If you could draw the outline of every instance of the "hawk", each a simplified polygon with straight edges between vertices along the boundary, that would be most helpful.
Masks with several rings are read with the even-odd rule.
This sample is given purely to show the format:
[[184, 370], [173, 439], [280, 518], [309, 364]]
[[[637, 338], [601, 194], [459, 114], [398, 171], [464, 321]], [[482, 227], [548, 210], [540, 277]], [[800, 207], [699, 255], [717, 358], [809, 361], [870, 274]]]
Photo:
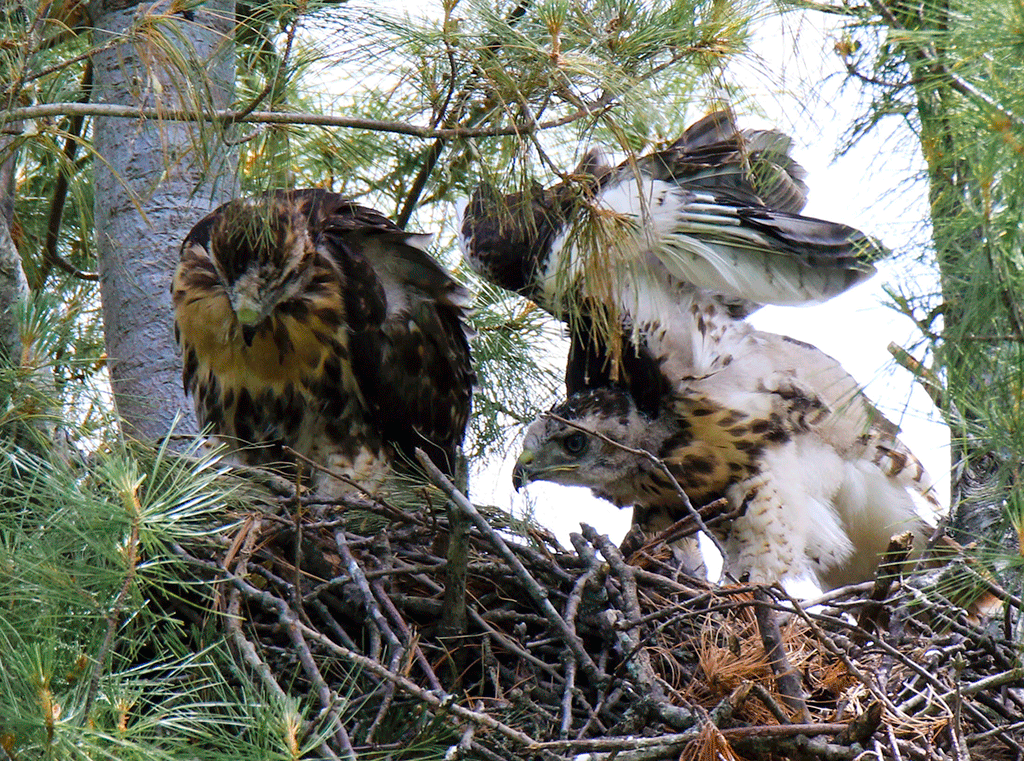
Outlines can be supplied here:
[[[373, 491], [390, 472], [396, 457], [409, 457], [420, 446], [441, 470], [451, 475], [469, 416], [473, 378], [465, 319], [469, 300], [467, 291], [424, 250], [431, 236], [407, 233], [376, 211], [321, 189], [273, 192], [224, 204], [195, 225], [185, 239], [171, 288], [175, 310], [175, 334], [182, 351], [184, 390], [194, 398], [198, 418], [246, 464], [263, 465], [287, 461], [286, 446]], [[349, 488], [329, 478], [328, 493], [344, 494]]]
[[670, 356], [690, 374], [701, 375], [720, 365], [735, 331], [740, 335], [750, 328], [742, 320], [765, 304], [790, 305], [820, 303], [869, 278], [875, 271], [873, 262], [888, 253], [876, 242], [849, 226], [798, 215], [806, 202], [805, 171], [790, 155], [792, 139], [774, 130], [737, 130], [728, 112], [718, 111], [693, 124], [670, 147], [609, 168], [598, 151], [591, 151], [567, 179], [548, 189], [536, 187], [504, 197], [486, 184], [477, 189], [463, 211], [459, 240], [466, 262], [484, 279], [526, 297], [568, 324], [571, 344], [566, 380], [568, 394], [613, 383], [629, 390], [642, 411], [655, 415], [663, 377], [652, 371], [652, 358]]
[[[751, 330], [743, 354], [722, 369], [702, 377], [672, 377], [673, 387], [661, 398], [656, 415], [641, 412], [627, 390], [611, 386], [578, 392], [530, 425], [512, 477], [517, 489], [534, 479], [589, 487], [595, 495], [619, 506], [640, 506], [642, 514], [669, 521], [688, 515], [676, 484], [697, 508], [725, 498], [729, 513], [740, 514], [719, 534], [725, 543], [725, 566], [735, 577], [769, 585], [786, 577], [811, 576], [823, 590], [871, 579], [891, 536], [911, 530], [919, 547], [926, 536], [926, 526], [918, 515], [911, 490], [935, 504], [923, 466], [897, 437], [898, 429], [869, 403], [853, 380], [834, 359], [810, 345], [782, 336]], [[657, 456], [677, 483], [673, 482], [644, 452]]]
[[[895, 436], [895, 429], [865, 401], [853, 379], [831, 358], [806, 344], [756, 330], [744, 319], [764, 304], [806, 304], [824, 301], [867, 279], [886, 250], [862, 232], [841, 224], [799, 215], [806, 201], [805, 171], [790, 155], [791, 139], [775, 130], [738, 130], [727, 112], [715, 112], [691, 126], [669, 147], [610, 168], [598, 153], [590, 153], [569, 177], [552, 187], [503, 196], [487, 186], [477, 189], [463, 212], [460, 241], [466, 261], [486, 279], [533, 300], [569, 326], [570, 348], [566, 377], [568, 401], [553, 414], [626, 445], [661, 457], [697, 507], [724, 496], [745, 512], [729, 533], [731, 568], [770, 583], [791, 572], [812, 571], [826, 587], [850, 578], [867, 578], [877, 561], [879, 536], [902, 524], [920, 531], [906, 486], [923, 482], [924, 472]], [[682, 501], [661, 475], [647, 473], [620, 448], [613, 462], [595, 458], [607, 443], [550, 417], [531, 426], [516, 472], [516, 485], [540, 479], [585, 485], [621, 506], [635, 505], [646, 528], [660, 515], [681, 517]], [[871, 488], [859, 526], [843, 524], [857, 509], [838, 500], [836, 489]], [[835, 516], [815, 541], [801, 541], [804, 516], [816, 511]], [[837, 467], [816, 477], [797, 463], [807, 456], [815, 471]], [[844, 480], [850, 469], [869, 475]], [[875, 532], [862, 541], [855, 534], [863, 529]]]

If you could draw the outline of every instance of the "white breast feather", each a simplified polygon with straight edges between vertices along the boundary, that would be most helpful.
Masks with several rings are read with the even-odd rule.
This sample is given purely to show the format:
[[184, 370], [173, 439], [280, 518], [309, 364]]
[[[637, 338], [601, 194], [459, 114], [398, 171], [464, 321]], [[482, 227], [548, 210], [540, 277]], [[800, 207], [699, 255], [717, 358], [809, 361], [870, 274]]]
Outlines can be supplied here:
[[923, 528], [909, 493], [894, 479], [885, 475], [873, 463], [860, 458], [846, 459], [814, 432], [766, 450], [755, 476], [731, 487], [727, 495], [733, 505], [747, 504], [744, 514], [732, 524], [727, 544], [727, 567], [736, 578], [747, 574], [752, 583], [773, 583], [787, 577], [812, 576], [825, 590], [871, 578], [879, 556], [886, 548], [891, 537], [911, 529], [919, 535]]
[[834, 498], [837, 513], [856, 552], [841, 569], [826, 569], [821, 576], [824, 584], [831, 587], [841, 586], [872, 576], [875, 565], [872, 560], [885, 550], [892, 536], [912, 530], [920, 536], [925, 527], [917, 513], [913, 497], [896, 478], [887, 476], [868, 460], [858, 459], [844, 463], [843, 480]]
[[738, 577], [748, 573], [751, 583], [774, 583], [788, 576], [796, 577], [817, 572], [819, 566], [830, 567], [844, 562], [853, 552], [853, 546], [846, 534], [833, 502], [842, 482], [843, 463], [832, 448], [811, 436], [804, 436], [766, 451], [757, 475], [730, 488], [728, 497], [735, 504], [747, 503], [746, 512], [733, 523], [728, 542], [729, 570]]

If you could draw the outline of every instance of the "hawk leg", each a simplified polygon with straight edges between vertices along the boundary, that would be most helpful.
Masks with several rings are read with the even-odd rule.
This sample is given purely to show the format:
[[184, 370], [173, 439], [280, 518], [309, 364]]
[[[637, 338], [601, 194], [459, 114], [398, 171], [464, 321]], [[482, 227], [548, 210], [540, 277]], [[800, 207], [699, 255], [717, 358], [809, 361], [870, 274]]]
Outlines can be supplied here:
[[738, 578], [746, 576], [751, 584], [773, 584], [785, 576], [792, 568], [802, 563], [803, 545], [801, 538], [804, 527], [800, 526], [798, 511], [788, 511], [775, 485], [773, 476], [767, 469], [730, 487], [727, 495], [731, 503], [745, 506], [745, 512], [733, 522], [726, 548], [730, 556], [727, 560], [727, 569]]

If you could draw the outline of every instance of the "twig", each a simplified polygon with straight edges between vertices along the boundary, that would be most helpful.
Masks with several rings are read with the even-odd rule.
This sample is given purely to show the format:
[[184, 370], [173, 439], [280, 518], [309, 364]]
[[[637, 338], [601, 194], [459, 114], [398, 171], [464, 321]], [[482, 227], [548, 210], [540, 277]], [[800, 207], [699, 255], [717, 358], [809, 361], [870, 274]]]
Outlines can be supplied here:
[[304, 670], [319, 697], [322, 708], [334, 730], [333, 734], [345, 758], [354, 761], [356, 757], [348, 734], [341, 720], [338, 706], [339, 702], [322, 675], [299, 628], [300, 619], [295, 611], [290, 611], [283, 604], [278, 610], [279, 620], [292, 641]]
[[[671, 726], [684, 729], [696, 723], [696, 717], [689, 711], [672, 705], [666, 692], [666, 685], [656, 674], [652, 666], [648, 650], [641, 645], [640, 634], [627, 624], [639, 620], [641, 612], [637, 595], [636, 581], [631, 567], [626, 564], [617, 548], [605, 535], [600, 535], [590, 526], [582, 524], [583, 535], [600, 550], [617, 575], [622, 586], [623, 611], [607, 610], [601, 615], [609, 623], [614, 635], [620, 639], [623, 649], [629, 659], [628, 664], [642, 691], [644, 699], [650, 703], [660, 718]], [[624, 619], [624, 623], [616, 620], [620, 614]]]
[[937, 410], [944, 410], [944, 390], [941, 382], [934, 372], [927, 368], [906, 349], [893, 342], [889, 342], [887, 349], [894, 361], [913, 375], [914, 379], [922, 388], [932, 401]]
[[[63, 148], [64, 170], [58, 171], [50, 206], [46, 231], [43, 247], [43, 259], [34, 278], [33, 290], [41, 290], [54, 264], [64, 272], [84, 281], [99, 281], [98, 273], [80, 271], [58, 253], [59, 237], [71, 174], [75, 165], [75, 157], [81, 137], [84, 120], [84, 116], [76, 115], [71, 120]], [[88, 102], [91, 96], [93, 80], [93, 65], [91, 59], [86, 64], [81, 86], [82, 92], [80, 102]]]
[[358, 591], [368, 614], [378, 629], [391, 647], [401, 649], [401, 643], [384, 618], [381, 612], [374, 595], [360, 565], [350, 551], [344, 532], [339, 530], [335, 534], [335, 543], [348, 572]]
[[[282, 704], [287, 703], [287, 695], [277, 681], [270, 668], [257, 652], [255, 647], [241, 630], [241, 592], [237, 589], [231, 589], [227, 613], [225, 617], [225, 626], [231, 638], [244, 660], [257, 675], [267, 690]], [[253, 551], [260, 522], [258, 518], [254, 518], [239, 537], [242, 541], [236, 566], [237, 572], [243, 575], [247, 574], [248, 561]], [[229, 574], [233, 573], [226, 563], [219, 569]]]
[[238, 112], [238, 117], [233, 121], [239, 121], [252, 114], [255, 110], [280, 84], [282, 80], [282, 73], [288, 63], [299, 23], [300, 16], [296, 15], [289, 27], [286, 37], [284, 49], [279, 57], [278, 66], [273, 78], [268, 81], [261, 92], [257, 94], [247, 106]]
[[898, 578], [903, 565], [913, 549], [914, 537], [913, 532], [908, 531], [898, 536], [892, 537], [876, 571], [872, 590], [857, 617], [858, 626], [866, 630], [872, 630], [884, 624], [881, 620], [886, 611], [883, 601], [888, 597], [893, 584]]
[[[561, 707], [562, 715], [560, 726], [560, 736], [564, 739], [568, 738], [571, 725], [573, 694], [575, 687], [576, 662], [571, 658], [565, 657], [565, 682]], [[597, 574], [597, 569], [591, 566], [582, 574], [574, 585], [566, 604], [564, 617], [573, 634], [576, 635], [575, 619], [586, 587], [593, 582]]]
[[231, 573], [228, 578], [247, 598], [256, 602], [294, 624], [308, 638], [315, 641], [331, 653], [347, 660], [374, 675], [390, 682], [435, 710], [444, 710], [461, 719], [471, 721], [494, 731], [524, 747], [532, 747], [537, 744], [534, 739], [486, 714], [467, 709], [455, 702], [455, 695], [446, 695], [440, 697], [434, 693], [423, 689], [407, 678], [392, 672], [375, 660], [340, 645], [299, 621], [283, 601], [250, 585], [243, 578]]
[[374, 582], [372, 587], [376, 596], [380, 603], [401, 633], [406, 647], [410, 651], [422, 670], [432, 689], [439, 691], [443, 689], [433, 669], [428, 662], [419, 645], [417, 639], [413, 634], [390, 598], [379, 582]]
[[442, 611], [441, 630], [443, 638], [450, 638], [455, 645], [454, 650], [449, 647], [449, 653], [451, 672], [449, 684], [455, 686], [464, 666], [463, 649], [458, 643], [467, 633], [467, 610], [466, 595], [467, 573], [469, 558], [469, 541], [470, 525], [464, 513], [449, 499], [445, 507], [448, 518], [448, 538], [447, 563], [444, 570], [445, 576], [445, 586]]
[[550, 602], [548, 590], [538, 584], [515, 554], [480, 514], [472, 503], [454, 487], [422, 450], [416, 448], [416, 456], [422, 466], [431, 478], [468, 517], [510, 566], [517, 577], [554, 630], [571, 650], [590, 678], [597, 684], [602, 684], [609, 678], [599, 670], [579, 639]]
[[310, 607], [317, 612], [327, 625], [330, 632], [342, 642], [347, 648], [356, 649], [357, 645], [338, 623], [322, 601], [318, 599], [314, 599], [305, 603]]
[[772, 714], [781, 725], [788, 725], [792, 724], [792, 717], [775, 699], [773, 695], [759, 683], [750, 682], [750, 690]]
[[[696, 729], [674, 734], [664, 734], [653, 737], [612, 737], [577, 740], [562, 740], [539, 742], [530, 749], [563, 750], [583, 752], [643, 749], [657, 748], [667, 750], [677, 746], [687, 744], [698, 736], [700, 730]], [[722, 729], [717, 730], [728, 739], [757, 738], [778, 738], [802, 736], [811, 737], [821, 735], [837, 735], [849, 726], [845, 723], [807, 723], [805, 724], [763, 725]]]
[[755, 602], [754, 612], [766, 656], [776, 679], [776, 686], [788, 706], [799, 715], [804, 723], [810, 722], [810, 718], [800, 676], [791, 666], [784, 646], [777, 618], [769, 605], [770, 600], [763, 588], [754, 591]]
[[[844, 746], [826, 742], [816, 738], [812, 738], [803, 733], [790, 737], [737, 737], [730, 740], [745, 754], [783, 758], [804, 758], [815, 757], [832, 761], [853, 761], [864, 756], [863, 749], [853, 746]], [[728, 738], [727, 730], [719, 730]]]

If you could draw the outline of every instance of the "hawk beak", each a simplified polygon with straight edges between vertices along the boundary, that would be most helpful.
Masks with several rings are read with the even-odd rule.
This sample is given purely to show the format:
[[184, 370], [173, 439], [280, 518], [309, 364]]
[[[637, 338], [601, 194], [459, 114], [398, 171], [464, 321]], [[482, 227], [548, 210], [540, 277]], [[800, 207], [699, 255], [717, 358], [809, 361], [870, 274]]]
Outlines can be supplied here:
[[242, 324], [242, 336], [247, 347], [251, 347], [254, 338], [258, 328], [258, 325], [254, 324]]
[[534, 452], [525, 449], [518, 459], [513, 470], [512, 479], [514, 489], [518, 492], [531, 480], [530, 465], [534, 459]]
[[261, 323], [260, 314], [258, 310], [247, 302], [244, 302], [235, 308], [236, 317], [241, 327], [242, 336], [246, 346], [251, 347], [254, 338]]

